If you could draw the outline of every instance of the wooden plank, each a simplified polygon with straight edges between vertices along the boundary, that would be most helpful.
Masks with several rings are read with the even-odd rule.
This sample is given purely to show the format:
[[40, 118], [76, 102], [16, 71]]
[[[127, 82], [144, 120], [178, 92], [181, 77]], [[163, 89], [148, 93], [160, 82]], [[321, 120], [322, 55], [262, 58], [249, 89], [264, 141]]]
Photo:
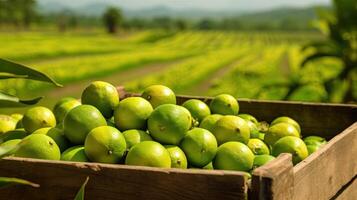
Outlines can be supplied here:
[[332, 200], [356, 200], [357, 196], [357, 176], [355, 176], [355, 178], [347, 185], [346, 186], [337, 196], [333, 197]]
[[118, 165], [112, 165], [93, 163], [77, 163], [57, 161], [48, 161], [31, 159], [13, 158], [8, 158], [0, 161], [0, 176], [14, 177], [23, 178], [32, 181], [41, 185], [40, 188], [34, 188], [19, 186], [3, 189], [0, 190], [0, 199], [44, 199], [48, 200], [57, 199], [73, 199], [76, 193], [88, 175], [90, 179], [86, 189], [86, 199], [99, 199], [103, 200], [122, 199], [128, 200], [137, 199], [180, 199], [195, 200], [202, 199], [206, 200], [221, 199], [247, 199], [247, 181], [245, 176], [239, 172], [198, 170], [158, 169], [160, 168], [141, 167]]
[[254, 170], [253, 173], [251, 185], [251, 190], [249, 194], [249, 198], [253, 200], [289, 200], [293, 199], [293, 192], [294, 182], [292, 158], [291, 154], [282, 154], [275, 160], [265, 165]]
[[312, 199], [316, 200], [323, 199], [329, 199], [334, 196], [337, 192], [357, 174], [357, 161], [356, 157], [357, 153], [357, 122], [351, 126], [340, 134], [335, 137], [322, 148], [294, 167], [294, 199], [297, 200]]

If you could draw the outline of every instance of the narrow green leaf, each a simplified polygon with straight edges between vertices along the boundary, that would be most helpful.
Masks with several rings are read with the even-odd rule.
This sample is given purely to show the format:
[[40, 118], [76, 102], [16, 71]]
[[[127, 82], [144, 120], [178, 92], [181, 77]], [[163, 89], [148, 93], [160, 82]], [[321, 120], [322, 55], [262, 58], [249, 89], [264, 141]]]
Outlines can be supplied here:
[[84, 200], [85, 193], [85, 189], [87, 182], [88, 184], [89, 178], [88, 176], [85, 181], [76, 195], [74, 200]]
[[18, 75], [6, 73], [1, 73], [0, 71], [0, 79], [6, 79], [19, 78], [23, 78], [24, 79], [29, 77], [26, 75]]
[[327, 57], [331, 57], [340, 58], [340, 55], [332, 52], [317, 52], [313, 54], [306, 57], [305, 59], [301, 64], [302, 68], [303, 67], [308, 63], [315, 60]]
[[15, 146], [11, 146], [7, 148], [1, 147], [0, 148], [0, 159], [4, 157], [8, 156], [14, 151], [16, 151], [19, 146], [20, 145], [13, 145]]
[[50, 77], [45, 74], [34, 69], [28, 67], [24, 65], [13, 62], [8, 60], [2, 59], [0, 57], [0, 72], [8, 73], [21, 76], [27, 76], [24, 78], [28, 79], [46, 82], [51, 83], [55, 85], [60, 87], [62, 86]]
[[4, 93], [1, 90], [0, 92], [0, 108], [10, 108], [19, 107], [23, 107], [31, 105], [34, 105], [38, 103], [43, 97], [38, 97], [34, 99], [26, 100], [22, 100], [15, 96]]
[[40, 185], [26, 180], [16, 178], [0, 177], [0, 188], [9, 187], [9, 186], [18, 185], [26, 185], [34, 187], [40, 187]]

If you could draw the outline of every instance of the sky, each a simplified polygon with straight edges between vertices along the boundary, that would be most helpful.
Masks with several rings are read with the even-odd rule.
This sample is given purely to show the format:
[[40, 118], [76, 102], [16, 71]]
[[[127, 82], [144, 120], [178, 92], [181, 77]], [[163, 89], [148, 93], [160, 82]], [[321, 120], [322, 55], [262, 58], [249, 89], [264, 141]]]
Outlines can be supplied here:
[[67, 6], [75, 6], [93, 3], [107, 3], [120, 6], [124, 8], [135, 9], [149, 8], [159, 6], [165, 6], [176, 9], [187, 9], [191, 8], [209, 10], [231, 10], [235, 9], [244, 10], [268, 10], [273, 8], [286, 7], [286, 6], [293, 7], [302, 7], [311, 5], [320, 4], [328, 5], [331, 0], [38, 0], [42, 3], [51, 2], [57, 2], [63, 4]]

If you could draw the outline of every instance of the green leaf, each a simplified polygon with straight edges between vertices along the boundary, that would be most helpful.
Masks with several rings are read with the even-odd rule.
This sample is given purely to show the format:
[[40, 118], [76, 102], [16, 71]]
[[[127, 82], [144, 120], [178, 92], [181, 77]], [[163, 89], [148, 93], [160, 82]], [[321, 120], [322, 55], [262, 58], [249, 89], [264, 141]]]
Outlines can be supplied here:
[[85, 193], [85, 189], [87, 182], [88, 184], [89, 178], [88, 176], [85, 181], [76, 195], [74, 200], [84, 200]]
[[0, 79], [4, 79], [19, 78], [28, 78], [28, 76], [26, 75], [19, 75], [4, 73], [0, 73]]
[[0, 93], [0, 108], [7, 108], [22, 107], [26, 106], [33, 105], [37, 104], [43, 97], [38, 97], [34, 99], [26, 100], [22, 100], [15, 96], [4, 93], [1, 90]]
[[320, 52], [321, 51], [340, 51], [341, 47], [342, 46], [340, 46], [334, 42], [330, 41], [313, 41], [315, 42], [311, 42], [303, 46], [301, 50], [304, 51], [310, 48], [314, 48], [318, 51]]
[[302, 65], [303, 67], [309, 62], [319, 59], [323, 58], [328, 57], [340, 58], [340, 55], [335, 52], [317, 52], [313, 54], [306, 57], [305, 60], [301, 63], [301, 67]]
[[0, 188], [9, 187], [9, 186], [18, 185], [26, 185], [34, 187], [40, 187], [40, 185], [26, 180], [16, 178], [0, 177]]
[[51, 78], [45, 74], [21, 64], [16, 63], [8, 60], [2, 59], [0, 57], [0, 72], [7, 73], [19, 76], [26, 76], [22, 78], [28, 79], [46, 82], [51, 83], [57, 86], [61, 87], [63, 85], [61, 85]]
[[17, 148], [20, 146], [18, 145], [14, 145], [16, 146], [7, 147], [9, 148], [0, 147], [0, 159], [4, 157], [9, 156], [10, 152], [17, 150]]

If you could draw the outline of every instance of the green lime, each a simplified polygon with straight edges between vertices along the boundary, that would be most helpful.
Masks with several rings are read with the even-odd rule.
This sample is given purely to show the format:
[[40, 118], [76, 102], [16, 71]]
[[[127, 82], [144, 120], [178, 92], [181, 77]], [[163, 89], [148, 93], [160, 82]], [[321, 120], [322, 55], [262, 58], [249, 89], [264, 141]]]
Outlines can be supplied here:
[[56, 108], [53, 112], [55, 116], [57, 123], [62, 123], [66, 114], [72, 109], [82, 104], [77, 100], [69, 100], [57, 106], [56, 107]]
[[210, 115], [204, 118], [200, 124], [199, 127], [207, 130], [211, 132], [213, 132], [213, 129], [216, 123], [222, 116], [223, 115], [216, 114], [212, 114], [214, 115]]
[[241, 117], [227, 115], [220, 118], [215, 125], [212, 132], [215, 136], [219, 145], [231, 141], [238, 141], [247, 144], [250, 137], [250, 131], [249, 127], [244, 119], [240, 118]]
[[61, 155], [61, 160], [65, 161], [82, 162], [89, 162], [89, 160], [86, 155], [85, 153], [84, 146], [74, 146], [64, 151]]
[[187, 169], [187, 159], [185, 154], [178, 146], [170, 145], [166, 145], [165, 147], [169, 153], [171, 158], [171, 166], [172, 168], [176, 168]]
[[58, 107], [64, 103], [68, 101], [75, 101], [78, 99], [71, 97], [66, 97], [62, 98], [58, 101], [57, 101], [52, 110], [54, 111], [58, 109], [57, 107]]
[[192, 118], [189, 111], [185, 107], [170, 104], [166, 104], [158, 107], [154, 110], [148, 120], [148, 129], [150, 134], [153, 139], [161, 143], [165, 144], [178, 145], [192, 125]]
[[136, 145], [130, 149], [127, 155], [125, 162], [125, 164], [129, 165], [146, 166], [153, 167], [170, 168], [171, 166], [171, 158], [169, 152], [159, 143], [152, 141], [145, 141]]
[[210, 170], [214, 170], [213, 164], [211, 161], [210, 163], [203, 167], [202, 169]]
[[51, 127], [55, 127], [56, 125], [56, 120], [54, 115], [50, 109], [43, 107], [38, 106], [40, 107], [34, 107], [26, 111], [26, 112], [22, 120], [22, 124], [23, 124], [25, 130], [29, 133], [31, 133], [41, 128]]
[[205, 166], [210, 163], [213, 159], [216, 153], [217, 149], [217, 143], [216, 139], [212, 133], [205, 129], [199, 128], [195, 128], [187, 132], [187, 134], [183, 139], [180, 145], [180, 146], [185, 153], [190, 164], [193, 166], [201, 168]]
[[281, 138], [287, 136], [291, 136], [300, 137], [300, 134], [295, 127], [295, 126], [292, 125], [287, 123], [279, 123], [277, 124], [272, 125], [274, 126], [269, 127], [268, 131], [265, 135], [264, 140], [265, 143], [271, 146], [273, 146], [277, 140], [278, 141]]
[[319, 145], [306, 145], [309, 155], [310, 155], [315, 152], [322, 147]]
[[266, 164], [271, 161], [275, 159], [276, 158], [270, 155], [255, 155], [253, 166], [253, 169], [257, 168]]
[[249, 114], [239, 114], [238, 117], [240, 117], [245, 120], [248, 121], [249, 121], [255, 124], [256, 125], [258, 125], [259, 122], [258, 121], [255, 117]]
[[147, 120], [153, 111], [153, 109], [151, 105], [148, 101], [143, 98], [139, 97], [130, 97], [121, 101], [115, 110], [114, 115], [114, 120], [117, 127], [122, 131], [133, 129], [146, 130], [147, 124]]
[[251, 121], [246, 120], [248, 127], [249, 125], [250, 133], [250, 138], [259, 138], [260, 133], [258, 128], [256, 124]]
[[264, 154], [269, 155], [270, 153], [269, 147], [261, 140], [259, 139], [250, 139], [247, 145], [252, 151], [255, 155], [262, 155]]
[[127, 149], [129, 149], [135, 145], [141, 142], [146, 141], [152, 141], [152, 139], [150, 135], [146, 132], [145, 131], [132, 129], [133, 130], [128, 130], [123, 132], [123, 134], [125, 138], [127, 146]]
[[120, 131], [115, 128], [108, 126], [103, 126], [92, 129], [86, 138], [84, 146], [86, 155], [89, 159], [94, 162], [107, 163], [119, 163], [123, 158], [126, 151], [126, 143], [125, 139], [123, 135]]
[[68, 148], [69, 148], [70, 144], [70, 143], [66, 137], [64, 135], [63, 130], [62, 130], [58, 128], [55, 127], [51, 128], [43, 128], [39, 129], [32, 133], [33, 134], [44, 134], [52, 138], [56, 143], [60, 149], [61, 153], [62, 152]]
[[15, 130], [17, 123], [17, 121], [13, 118], [9, 116], [5, 115], [0, 115], [0, 135], [1, 135], [9, 131]]
[[323, 138], [318, 136], [309, 136], [305, 138], [304, 139], [304, 143], [307, 145], [319, 145], [317, 146], [325, 145], [327, 143], [326, 139]]
[[16, 129], [23, 128], [22, 121], [23, 115], [18, 113], [13, 113], [15, 114], [11, 114], [11, 117], [15, 119], [17, 123], [16, 124]]
[[274, 122], [271, 123], [271, 127], [272, 126], [279, 123], [287, 123], [292, 125], [296, 128], [300, 135], [301, 131], [301, 129], [299, 124], [293, 119], [289, 117], [283, 116], [284, 117], [279, 117], [272, 121]]
[[229, 115], [237, 115], [239, 111], [239, 106], [238, 102], [233, 96], [226, 94], [222, 94], [213, 98], [210, 104], [210, 108], [212, 113], [214, 114]]
[[91, 105], [95, 107], [102, 113], [105, 118], [111, 118], [113, 115], [114, 109], [118, 106], [119, 102], [119, 95], [117, 90], [114, 86], [109, 83], [101, 81], [96, 81], [94, 82], [93, 82], [87, 87], [84, 90], [81, 97], [82, 104], [86, 104]]
[[306, 144], [309, 154], [309, 155], [313, 153], [319, 149], [320, 148], [328, 142], [323, 138], [318, 136], [309, 136], [305, 138], [304, 139], [304, 143]]
[[144, 90], [141, 96], [150, 102], [153, 108], [155, 108], [161, 105], [166, 104], [176, 104], [176, 97], [173, 91], [169, 88], [165, 86], [161, 85], [153, 85], [144, 89]]
[[23, 139], [19, 144], [19, 148], [15, 151], [14, 156], [18, 157], [33, 158], [39, 159], [56, 160], [60, 160], [60, 150], [59, 148], [53, 139], [46, 135], [42, 134], [31, 134]]
[[250, 150], [248, 146], [240, 142], [227, 142], [218, 147], [217, 153], [215, 158], [213, 162], [214, 169], [228, 170], [245, 171], [249, 171], [252, 169], [254, 160], [254, 155], [252, 151]]
[[0, 143], [5, 142], [9, 140], [20, 139], [22, 139], [27, 136], [27, 132], [23, 129], [14, 129], [16, 130], [9, 131], [5, 133], [0, 135]]
[[64, 135], [68, 138], [71, 143], [76, 144], [84, 144], [84, 142], [88, 133], [93, 129], [100, 126], [104, 126], [107, 125], [105, 118], [102, 115], [99, 110], [94, 107], [95, 106], [87, 105], [81, 105], [76, 107], [69, 111], [64, 120]]
[[211, 112], [208, 106], [203, 101], [195, 99], [190, 99], [182, 104], [182, 106], [189, 110], [192, 116], [196, 121], [201, 122], [203, 119], [211, 114]]
[[68, 101], [76, 100], [76, 98], [70, 97], [66, 97], [62, 98], [58, 101], [56, 103], [53, 108], [53, 110], [56, 110], [58, 106], [59, 106], [64, 103]]
[[280, 155], [282, 153], [291, 153], [293, 158], [293, 161], [294, 165], [298, 163], [304, 159], [309, 155], [308, 152], [307, 148], [304, 142], [299, 137], [291, 136], [285, 136], [278, 140], [273, 146], [272, 151], [272, 155], [276, 157]]

